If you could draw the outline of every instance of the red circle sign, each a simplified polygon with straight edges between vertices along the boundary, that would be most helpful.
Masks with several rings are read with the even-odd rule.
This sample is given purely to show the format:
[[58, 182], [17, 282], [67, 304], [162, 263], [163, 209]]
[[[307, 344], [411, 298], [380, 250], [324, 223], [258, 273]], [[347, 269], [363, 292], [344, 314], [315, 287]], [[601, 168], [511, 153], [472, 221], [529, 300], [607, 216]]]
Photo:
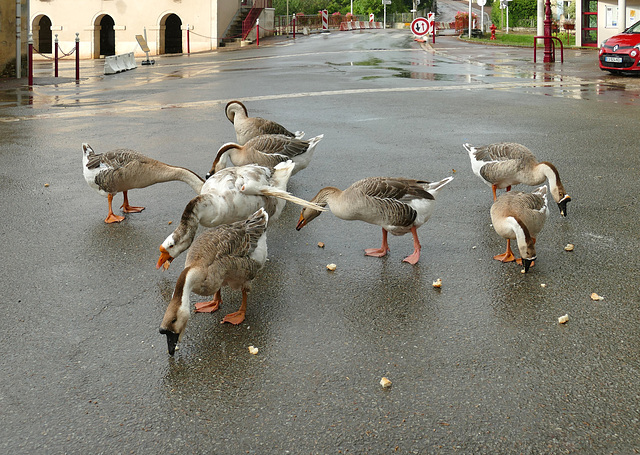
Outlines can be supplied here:
[[428, 34], [429, 30], [429, 24], [428, 20], [422, 17], [418, 17], [412, 21], [411, 26], [411, 30], [414, 34], [418, 36], [422, 36]]

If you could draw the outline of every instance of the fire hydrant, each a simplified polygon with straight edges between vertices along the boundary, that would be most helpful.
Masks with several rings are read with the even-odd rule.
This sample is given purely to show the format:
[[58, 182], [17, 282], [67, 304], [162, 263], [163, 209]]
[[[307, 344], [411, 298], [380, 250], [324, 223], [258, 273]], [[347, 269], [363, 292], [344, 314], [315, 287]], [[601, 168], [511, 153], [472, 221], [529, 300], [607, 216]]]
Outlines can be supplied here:
[[494, 40], [496, 39], [495, 34], [496, 28], [495, 24], [491, 24], [490, 28], [491, 32], [491, 35], [490, 40]]

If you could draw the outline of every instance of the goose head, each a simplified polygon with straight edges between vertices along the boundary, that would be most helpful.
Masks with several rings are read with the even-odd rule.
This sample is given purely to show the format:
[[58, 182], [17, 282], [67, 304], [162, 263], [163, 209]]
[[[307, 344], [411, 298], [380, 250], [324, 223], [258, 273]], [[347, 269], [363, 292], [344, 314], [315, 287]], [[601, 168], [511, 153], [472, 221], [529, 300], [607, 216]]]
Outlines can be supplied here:
[[544, 171], [547, 178], [549, 179], [551, 194], [554, 200], [557, 204], [560, 211], [561, 216], [567, 216], [567, 203], [571, 201], [571, 197], [566, 192], [561, 180], [558, 172], [554, 165], [546, 161], [539, 164]]
[[561, 216], [567, 216], [567, 203], [571, 201], [571, 197], [567, 194], [565, 194], [559, 201], [557, 204], [559, 208]]
[[524, 242], [518, 242], [518, 247], [525, 273], [528, 271], [532, 263], [536, 260], [537, 256], [535, 246], [536, 238], [529, 238]]
[[168, 236], [159, 248], [160, 252], [160, 256], [155, 267], [158, 269], [163, 268], [167, 270], [174, 259], [188, 248], [192, 242], [192, 237], [185, 235], [180, 235], [179, 228]]
[[554, 200], [557, 204], [560, 211], [561, 216], [567, 216], [567, 203], [571, 201], [571, 197], [566, 193], [563, 186], [558, 179], [555, 185], [550, 185], [551, 189], [551, 194]]
[[305, 207], [303, 208], [298, 222], [296, 226], [296, 230], [298, 231], [300, 230], [311, 221], [320, 215], [322, 212], [314, 209]]
[[234, 99], [233, 101], [228, 102], [225, 108], [225, 113], [230, 122], [234, 123], [236, 112], [241, 111], [243, 112], [245, 117], [248, 116], [247, 110], [243, 103]]
[[181, 339], [183, 335], [190, 316], [190, 310], [181, 304], [181, 297], [176, 291], [166, 311], [159, 329], [159, 333], [166, 336], [167, 342], [168, 352], [172, 357], [175, 353], [177, 344]]
[[238, 144], [234, 143], [225, 143], [218, 151], [211, 167], [205, 178], [208, 179], [217, 172], [227, 167], [233, 166], [233, 163], [230, 162], [228, 151], [231, 149], [241, 148]]

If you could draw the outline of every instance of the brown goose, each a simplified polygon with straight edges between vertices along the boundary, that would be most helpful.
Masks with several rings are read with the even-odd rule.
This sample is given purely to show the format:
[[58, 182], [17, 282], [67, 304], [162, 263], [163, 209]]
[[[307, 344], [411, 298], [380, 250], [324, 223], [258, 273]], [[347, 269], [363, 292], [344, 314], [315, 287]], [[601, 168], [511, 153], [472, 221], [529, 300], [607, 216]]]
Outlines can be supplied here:
[[232, 166], [240, 166], [250, 164], [255, 164], [272, 168], [279, 163], [289, 160], [293, 161], [295, 165], [293, 175], [306, 168], [311, 160], [316, 146], [324, 136], [322, 135], [306, 140], [291, 138], [281, 134], [266, 134], [252, 138], [243, 145], [232, 143], [225, 144], [219, 149], [209, 172], [206, 176], [207, 178], [224, 168]]
[[[403, 260], [411, 264], [418, 263], [421, 248], [416, 230], [429, 219], [435, 207], [435, 198], [439, 191], [454, 178], [450, 176], [436, 183], [400, 178], [375, 177], [363, 179], [354, 183], [344, 191], [334, 187], [322, 188], [311, 201], [323, 207], [327, 205], [336, 217], [346, 220], [359, 220], [382, 227], [382, 246], [377, 249], [365, 249], [365, 256], [383, 257], [389, 251], [386, 234], [390, 231], [394, 235], [403, 235], [411, 231], [413, 238], [414, 252]], [[304, 208], [296, 228], [298, 231], [321, 213], [311, 208]]]
[[119, 192], [123, 192], [124, 200], [122, 207], [124, 213], [137, 213], [142, 211], [145, 207], [136, 207], [129, 205], [128, 196], [128, 190], [147, 187], [153, 184], [172, 181], [183, 181], [193, 188], [194, 192], [199, 193], [205, 181], [188, 169], [169, 165], [143, 155], [132, 150], [124, 149], [115, 150], [100, 154], [96, 153], [87, 143], [82, 144], [83, 152], [83, 174], [88, 184], [100, 194], [108, 198], [108, 214], [105, 220], [106, 224], [123, 221], [125, 216], [114, 215], [112, 208], [112, 197]]
[[258, 117], [248, 117], [247, 109], [242, 102], [234, 100], [226, 104], [225, 111], [227, 118], [233, 123], [236, 132], [237, 142], [241, 145], [245, 144], [251, 138], [264, 134], [282, 134], [289, 137], [301, 139], [305, 133], [301, 131], [292, 132], [281, 125], [273, 121]]
[[536, 258], [535, 242], [538, 234], [542, 229], [548, 215], [547, 194], [547, 186], [542, 186], [531, 193], [517, 192], [507, 192], [498, 197], [490, 209], [491, 217], [494, 229], [499, 235], [507, 240], [507, 248], [505, 253], [494, 256], [494, 259], [504, 262], [511, 262], [515, 260], [510, 244], [511, 239], [516, 239], [521, 258], [515, 261], [523, 266], [526, 273]]
[[247, 302], [247, 294], [250, 290], [252, 281], [265, 264], [267, 257], [267, 248], [266, 231], [268, 216], [265, 210], [261, 208], [247, 219], [205, 230], [193, 243], [187, 255], [185, 266], [177, 281], [174, 292], [160, 326], [160, 333], [166, 335], [169, 355], [174, 355], [177, 343], [183, 336], [191, 312], [189, 297], [191, 292], [204, 296], [213, 295], [213, 300], [206, 302], [196, 303], [196, 312], [212, 312], [217, 310], [222, 302], [220, 289], [224, 286], [242, 290], [242, 302], [238, 311], [225, 316], [222, 321], [236, 325], [241, 323], [245, 318]]
[[572, 199], [566, 193], [558, 172], [554, 165], [546, 161], [538, 162], [536, 158], [528, 148], [520, 144], [514, 143], [497, 143], [480, 147], [474, 147], [466, 143], [462, 144], [469, 154], [473, 172], [492, 188], [494, 201], [496, 200], [496, 190], [506, 188], [508, 192], [512, 186], [521, 183], [532, 186], [540, 185], [548, 180], [553, 199], [557, 203], [562, 217], [567, 215], [567, 203]]

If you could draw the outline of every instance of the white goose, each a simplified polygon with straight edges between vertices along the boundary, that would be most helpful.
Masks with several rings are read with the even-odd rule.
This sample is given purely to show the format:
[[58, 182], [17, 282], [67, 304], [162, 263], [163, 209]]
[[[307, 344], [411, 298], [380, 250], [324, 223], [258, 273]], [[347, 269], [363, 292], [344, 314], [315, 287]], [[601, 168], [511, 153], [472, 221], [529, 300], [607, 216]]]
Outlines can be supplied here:
[[174, 292], [160, 326], [160, 333], [166, 335], [169, 355], [174, 355], [177, 344], [183, 336], [191, 311], [189, 297], [191, 292], [204, 296], [215, 295], [211, 301], [196, 303], [196, 312], [214, 312], [222, 302], [221, 289], [225, 285], [242, 291], [242, 304], [237, 312], [226, 315], [222, 321], [237, 325], [245, 319], [247, 300], [247, 294], [250, 290], [251, 282], [264, 265], [267, 258], [266, 228], [269, 217], [264, 209], [260, 209], [245, 220], [223, 225], [207, 230], [197, 237], [187, 255], [184, 268], [177, 280]]
[[[440, 190], [454, 178], [450, 176], [436, 183], [400, 178], [375, 177], [363, 179], [354, 183], [344, 191], [334, 187], [322, 188], [311, 201], [323, 207], [327, 205], [336, 217], [346, 220], [359, 220], [382, 227], [382, 246], [378, 249], [365, 249], [365, 256], [383, 257], [389, 251], [386, 234], [390, 231], [394, 235], [403, 235], [411, 231], [413, 238], [414, 252], [402, 261], [412, 264], [418, 263], [421, 248], [416, 230], [429, 219], [435, 207], [435, 198]], [[299, 230], [321, 213], [313, 208], [303, 208], [296, 230]]]
[[239, 101], [234, 100], [226, 104], [225, 113], [228, 119], [234, 124], [234, 128], [236, 132], [237, 142], [242, 145], [252, 138], [264, 134], [282, 134], [292, 138], [294, 137], [300, 139], [304, 136], [304, 132], [300, 131], [292, 132], [281, 125], [273, 121], [258, 117], [249, 117], [245, 105]]
[[230, 223], [244, 219], [263, 206], [272, 220], [278, 219], [287, 201], [319, 210], [325, 210], [318, 206], [288, 193], [286, 189], [289, 178], [295, 165], [289, 161], [277, 165], [273, 171], [265, 167], [254, 165], [227, 168], [208, 179], [202, 188], [201, 194], [192, 199], [185, 207], [179, 225], [164, 241], [160, 247], [161, 254], [156, 267], [168, 269], [171, 262], [191, 245], [199, 225], [211, 227]]
[[218, 151], [209, 172], [206, 176], [208, 178], [215, 173], [226, 167], [253, 164], [272, 168], [280, 162], [291, 160], [296, 164], [293, 175], [307, 167], [312, 158], [316, 146], [324, 136], [320, 135], [306, 140], [291, 138], [281, 134], [267, 134], [252, 138], [243, 145], [232, 143], [224, 144]]
[[526, 273], [536, 258], [535, 242], [538, 234], [542, 229], [548, 215], [547, 194], [547, 186], [542, 186], [531, 193], [517, 192], [507, 192], [498, 197], [490, 209], [491, 217], [494, 229], [499, 235], [507, 240], [507, 248], [505, 253], [494, 256], [494, 259], [504, 262], [511, 262], [515, 260], [510, 244], [512, 239], [516, 239], [521, 258], [515, 261], [523, 266]]
[[123, 221], [125, 216], [114, 215], [112, 208], [112, 200], [115, 194], [122, 192], [124, 197], [124, 201], [121, 207], [125, 213], [137, 213], [142, 211], [145, 207], [136, 207], [129, 205], [128, 196], [129, 189], [144, 188], [157, 183], [173, 181], [183, 181], [193, 188], [194, 192], [199, 193], [205, 181], [188, 169], [169, 165], [143, 155], [132, 150], [124, 149], [115, 150], [100, 154], [96, 153], [86, 142], [82, 146], [83, 152], [83, 171], [84, 177], [88, 184], [100, 194], [108, 198], [108, 214], [105, 220], [106, 223], [113, 223]]
[[562, 217], [567, 215], [567, 203], [572, 199], [566, 193], [558, 172], [554, 165], [546, 161], [538, 162], [536, 158], [528, 148], [520, 144], [514, 143], [497, 143], [475, 148], [465, 142], [464, 147], [469, 154], [473, 172], [492, 188], [494, 201], [496, 200], [496, 190], [506, 188], [508, 192], [512, 186], [521, 183], [532, 186], [540, 185], [548, 180], [553, 199], [557, 203]]

